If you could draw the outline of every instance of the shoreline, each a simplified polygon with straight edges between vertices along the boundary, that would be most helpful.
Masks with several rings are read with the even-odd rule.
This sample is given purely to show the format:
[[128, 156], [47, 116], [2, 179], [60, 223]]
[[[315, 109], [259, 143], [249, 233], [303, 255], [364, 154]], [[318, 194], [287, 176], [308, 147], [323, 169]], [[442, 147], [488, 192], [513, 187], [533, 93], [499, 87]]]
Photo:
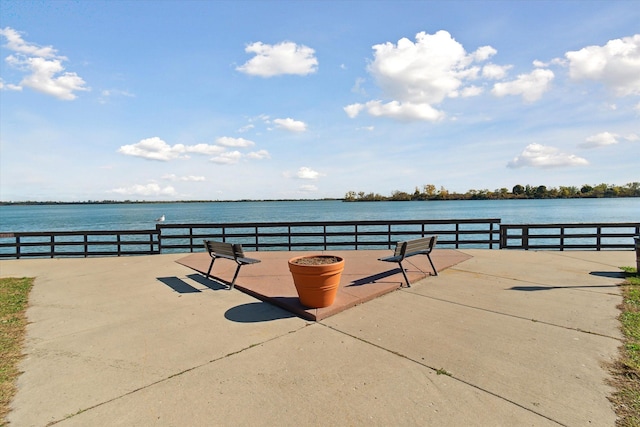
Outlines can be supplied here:
[[121, 201], [113, 200], [91, 201], [0, 201], [0, 206], [5, 206], [54, 205], [111, 205], [134, 204], [185, 204], [190, 203], [194, 204], [205, 203], [245, 203], [278, 202], [308, 202], [341, 201], [346, 203], [391, 202], [419, 202], [442, 201], [476, 201], [499, 200], [540, 200], [544, 199], [553, 200], [586, 199], [628, 199], [639, 198], [640, 195], [625, 195], [623, 196], [587, 196], [565, 197], [540, 197], [542, 198], [516, 196], [497, 198], [488, 197], [484, 198], [454, 197], [442, 198], [436, 197], [428, 199], [415, 199], [409, 200], [388, 198], [380, 199], [355, 199], [353, 200], [342, 198], [302, 199], [251, 199], [229, 200], [164, 200], [160, 201], [148, 200], [127, 200]]

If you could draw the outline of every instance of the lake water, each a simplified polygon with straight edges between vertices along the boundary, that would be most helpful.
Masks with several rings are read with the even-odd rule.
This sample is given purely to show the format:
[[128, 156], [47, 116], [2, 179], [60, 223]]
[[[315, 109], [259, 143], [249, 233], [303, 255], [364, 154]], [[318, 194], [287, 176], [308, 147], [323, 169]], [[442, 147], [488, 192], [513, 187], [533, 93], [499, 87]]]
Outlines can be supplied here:
[[155, 219], [165, 214], [165, 223], [185, 224], [190, 223], [269, 222], [310, 221], [438, 219], [456, 219], [499, 218], [503, 224], [592, 223], [640, 222], [640, 198], [614, 198], [610, 199], [543, 199], [386, 202], [298, 201], [175, 203], [125, 204], [30, 205], [10, 205], [0, 206], [0, 232], [104, 230], [143, 230], [155, 228]]

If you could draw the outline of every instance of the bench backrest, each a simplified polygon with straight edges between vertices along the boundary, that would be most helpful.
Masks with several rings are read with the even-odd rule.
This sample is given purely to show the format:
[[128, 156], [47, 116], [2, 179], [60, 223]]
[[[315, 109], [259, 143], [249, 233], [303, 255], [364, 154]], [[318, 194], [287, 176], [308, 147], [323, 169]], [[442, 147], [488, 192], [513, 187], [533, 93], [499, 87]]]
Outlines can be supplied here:
[[437, 242], [437, 236], [430, 236], [428, 237], [400, 242], [397, 244], [394, 255], [397, 256], [405, 256], [409, 255], [413, 253], [424, 252], [430, 253]]
[[234, 244], [230, 243], [205, 240], [204, 242], [206, 250], [210, 253], [213, 253], [220, 256], [232, 258], [240, 258], [244, 257], [242, 246], [239, 244]]

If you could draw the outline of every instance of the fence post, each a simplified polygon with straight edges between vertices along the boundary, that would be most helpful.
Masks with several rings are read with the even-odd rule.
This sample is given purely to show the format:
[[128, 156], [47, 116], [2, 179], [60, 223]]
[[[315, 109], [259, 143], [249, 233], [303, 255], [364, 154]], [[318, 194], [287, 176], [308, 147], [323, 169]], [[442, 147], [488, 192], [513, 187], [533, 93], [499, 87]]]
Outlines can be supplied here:
[[259, 239], [258, 226], [256, 226], [254, 227], [255, 235], [255, 248], [256, 252], [259, 251]]
[[635, 242], [636, 264], [636, 269], [637, 275], [640, 275], [640, 236], [638, 236], [634, 238]]
[[354, 235], [354, 242], [355, 250], [358, 250], [358, 224], [355, 224]]
[[161, 228], [160, 224], [156, 224], [156, 228], [158, 241], [158, 253], [161, 254], [162, 252], [162, 238], [161, 240], [162, 232], [162, 226]]

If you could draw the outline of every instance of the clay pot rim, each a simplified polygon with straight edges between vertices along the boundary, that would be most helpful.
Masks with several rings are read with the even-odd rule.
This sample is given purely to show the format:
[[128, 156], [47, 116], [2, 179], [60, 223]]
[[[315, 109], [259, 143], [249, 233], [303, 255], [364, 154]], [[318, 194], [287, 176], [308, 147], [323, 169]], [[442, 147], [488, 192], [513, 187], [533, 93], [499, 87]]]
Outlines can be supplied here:
[[313, 255], [306, 255], [298, 256], [288, 259], [288, 263], [293, 265], [306, 267], [319, 266], [317, 265], [310, 265], [298, 264], [294, 262], [297, 260], [307, 258], [317, 258], [315, 257], [324, 258], [329, 258], [329, 257], [339, 259], [335, 262], [331, 263], [319, 264], [320, 265], [325, 265], [325, 266], [338, 264], [344, 262], [344, 257], [338, 255], [324, 254], [315, 254]]

